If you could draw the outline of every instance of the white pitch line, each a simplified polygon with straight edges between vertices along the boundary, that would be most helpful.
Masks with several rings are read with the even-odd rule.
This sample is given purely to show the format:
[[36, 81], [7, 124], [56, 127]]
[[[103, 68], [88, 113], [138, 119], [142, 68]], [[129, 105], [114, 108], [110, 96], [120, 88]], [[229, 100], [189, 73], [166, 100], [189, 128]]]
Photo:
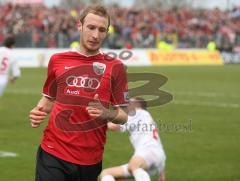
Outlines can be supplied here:
[[201, 92], [185, 91], [187, 92], [183, 91], [178, 91], [174, 92], [173, 90], [172, 94], [179, 95], [193, 96], [206, 97], [227, 97], [240, 98], [240, 95], [234, 94], [229, 94], [217, 92]]
[[17, 157], [18, 154], [13, 152], [0, 151], [0, 157]]
[[176, 104], [188, 105], [203, 106], [215, 107], [230, 108], [240, 108], [240, 105], [239, 104], [231, 103], [217, 102], [201, 101], [196, 101], [180, 100], [175, 100], [171, 103]]
[[[168, 91], [174, 95], [181, 95], [190, 96], [207, 97], [227, 97], [240, 98], [240, 95], [236, 94], [229, 94], [217, 92], [202, 92], [186, 91]], [[20, 94], [29, 95], [27, 94], [36, 95], [41, 94], [41, 89], [39, 93], [37, 92], [40, 90], [19, 89], [21, 90], [7, 90], [6, 93], [11, 94]]]
[[11, 94], [16, 94], [31, 95], [41, 95], [41, 92], [38, 93], [36, 90], [32, 91], [30, 90], [25, 89], [21, 90], [8, 90], [4, 93]]

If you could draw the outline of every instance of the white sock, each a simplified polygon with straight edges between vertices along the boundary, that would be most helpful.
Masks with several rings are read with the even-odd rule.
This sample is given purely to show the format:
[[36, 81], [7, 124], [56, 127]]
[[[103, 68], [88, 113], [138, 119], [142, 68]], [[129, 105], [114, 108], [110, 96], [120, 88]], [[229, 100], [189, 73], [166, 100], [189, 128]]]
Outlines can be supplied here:
[[151, 179], [147, 172], [143, 169], [141, 168], [136, 169], [133, 173], [133, 175], [136, 181], [151, 181]]
[[115, 181], [114, 177], [110, 175], [106, 175], [102, 177], [101, 181]]

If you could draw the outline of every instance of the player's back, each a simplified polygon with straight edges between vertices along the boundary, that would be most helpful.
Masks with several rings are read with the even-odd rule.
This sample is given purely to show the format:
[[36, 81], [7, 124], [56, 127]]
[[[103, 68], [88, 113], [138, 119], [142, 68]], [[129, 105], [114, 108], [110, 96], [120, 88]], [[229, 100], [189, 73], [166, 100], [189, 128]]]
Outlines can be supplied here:
[[11, 76], [15, 77], [19, 77], [20, 75], [20, 70], [14, 55], [11, 49], [6, 47], [0, 47], [0, 75], [1, 79], [8, 79], [8, 78], [11, 73]]
[[0, 47], [0, 73], [1, 77], [7, 77], [9, 74], [10, 68], [11, 70], [11, 65], [13, 64], [14, 58], [12, 53], [10, 49], [5, 47]]
[[160, 138], [157, 131], [157, 126], [155, 122], [153, 120], [149, 112], [145, 110], [141, 109], [137, 109], [135, 115], [132, 116], [128, 116], [128, 121], [125, 125], [121, 126], [124, 129], [129, 132], [130, 136], [130, 140], [134, 148], [137, 149], [148, 146], [152, 146], [151, 145], [159, 148], [162, 149], [162, 146]]

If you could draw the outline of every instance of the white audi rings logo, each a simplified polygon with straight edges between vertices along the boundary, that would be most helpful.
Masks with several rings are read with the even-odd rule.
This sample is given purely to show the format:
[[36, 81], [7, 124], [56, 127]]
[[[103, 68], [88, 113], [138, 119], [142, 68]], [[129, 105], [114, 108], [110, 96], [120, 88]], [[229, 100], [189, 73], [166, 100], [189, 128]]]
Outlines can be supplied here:
[[66, 84], [71, 87], [78, 87], [93, 89], [98, 89], [100, 85], [100, 83], [98, 79], [94, 78], [87, 77], [77, 76], [69, 76], [66, 80]]

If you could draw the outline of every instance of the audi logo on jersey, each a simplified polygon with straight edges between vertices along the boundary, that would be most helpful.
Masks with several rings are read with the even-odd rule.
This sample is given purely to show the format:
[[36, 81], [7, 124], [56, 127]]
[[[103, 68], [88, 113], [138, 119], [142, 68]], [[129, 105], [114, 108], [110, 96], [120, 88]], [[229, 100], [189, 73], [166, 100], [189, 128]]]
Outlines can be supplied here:
[[97, 78], [93, 78], [80, 76], [68, 76], [66, 80], [66, 84], [70, 87], [84, 88], [93, 89], [98, 89], [101, 84]]

